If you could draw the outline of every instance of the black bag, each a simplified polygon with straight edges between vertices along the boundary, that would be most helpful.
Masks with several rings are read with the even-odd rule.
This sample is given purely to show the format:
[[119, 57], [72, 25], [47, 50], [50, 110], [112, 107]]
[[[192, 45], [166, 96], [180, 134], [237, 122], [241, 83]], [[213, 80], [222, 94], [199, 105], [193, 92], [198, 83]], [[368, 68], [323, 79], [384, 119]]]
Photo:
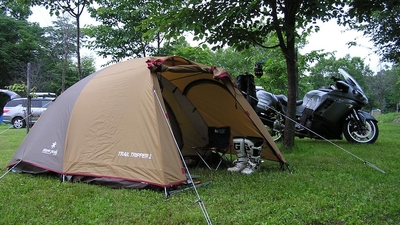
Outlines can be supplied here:
[[250, 74], [246, 73], [245, 74], [239, 75], [236, 79], [236, 85], [239, 90], [242, 91], [243, 95], [253, 108], [254, 109], [256, 109], [258, 101], [256, 94], [256, 90], [254, 80], [254, 76]]

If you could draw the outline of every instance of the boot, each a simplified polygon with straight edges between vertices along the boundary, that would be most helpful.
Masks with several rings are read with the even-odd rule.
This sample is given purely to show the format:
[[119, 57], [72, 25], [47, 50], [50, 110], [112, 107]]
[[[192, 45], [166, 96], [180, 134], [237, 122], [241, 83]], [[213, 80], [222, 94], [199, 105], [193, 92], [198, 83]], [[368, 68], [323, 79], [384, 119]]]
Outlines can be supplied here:
[[251, 174], [260, 167], [259, 166], [261, 160], [260, 156], [262, 148], [262, 142], [259, 142], [255, 144], [249, 147], [250, 148], [245, 150], [248, 150], [247, 153], [249, 159], [248, 164], [241, 172], [243, 174]]
[[248, 163], [248, 158], [246, 157], [242, 157], [235, 160], [234, 165], [234, 166], [227, 169], [229, 173], [230, 172], [240, 172], [244, 169], [245, 169]]
[[244, 138], [240, 143], [238, 147], [236, 144], [235, 148], [237, 156], [237, 160], [236, 161], [235, 159], [234, 166], [227, 169], [230, 172], [241, 172], [246, 167], [248, 163], [248, 158], [245, 149], [245, 145]]
[[247, 166], [240, 172], [243, 174], [251, 174], [255, 171], [256, 167], [256, 165], [250, 162], [249, 162]]

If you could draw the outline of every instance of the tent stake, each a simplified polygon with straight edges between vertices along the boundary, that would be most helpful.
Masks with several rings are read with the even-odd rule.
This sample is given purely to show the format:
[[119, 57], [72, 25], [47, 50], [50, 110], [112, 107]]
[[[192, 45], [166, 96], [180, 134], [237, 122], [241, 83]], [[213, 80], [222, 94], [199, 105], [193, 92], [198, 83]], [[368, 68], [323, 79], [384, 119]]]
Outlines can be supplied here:
[[6, 173], [7, 174], [15, 168], [22, 160], [20, 158], [20, 160], [5, 172], [0, 178], [0, 181], [4, 176], [5, 178]]

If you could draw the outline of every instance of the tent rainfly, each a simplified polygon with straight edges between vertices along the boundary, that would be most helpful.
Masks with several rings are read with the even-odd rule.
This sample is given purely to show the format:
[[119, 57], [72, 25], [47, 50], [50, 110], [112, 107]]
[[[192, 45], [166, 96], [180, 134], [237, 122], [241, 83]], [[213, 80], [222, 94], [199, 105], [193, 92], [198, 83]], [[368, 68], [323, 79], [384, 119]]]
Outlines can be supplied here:
[[192, 147], [207, 144], [207, 127], [230, 126], [232, 136], [250, 136], [264, 139], [262, 158], [280, 163], [281, 166], [287, 164], [274, 142], [253, 109], [233, 83], [229, 74], [222, 69], [203, 65], [177, 56], [154, 58], [138, 58], [115, 64], [86, 77], [69, 88], [54, 101], [33, 127], [15, 153], [8, 165], [13, 171], [37, 174], [53, 172], [68, 180], [100, 184], [112, 187], [141, 188], [152, 186], [168, 188], [187, 181], [182, 156], [194, 155]]

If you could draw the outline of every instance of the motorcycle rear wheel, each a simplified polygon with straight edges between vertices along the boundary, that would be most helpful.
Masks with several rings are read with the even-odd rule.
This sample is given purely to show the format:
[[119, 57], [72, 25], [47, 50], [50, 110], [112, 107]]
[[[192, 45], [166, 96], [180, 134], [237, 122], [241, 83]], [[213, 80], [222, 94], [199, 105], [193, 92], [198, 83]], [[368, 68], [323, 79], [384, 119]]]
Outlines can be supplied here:
[[345, 137], [348, 142], [362, 143], [366, 143], [370, 144], [374, 143], [377, 139], [379, 134], [379, 129], [377, 125], [376, 121], [370, 120], [366, 120], [366, 122], [364, 126], [363, 127], [359, 127], [357, 123], [353, 120], [347, 120], [343, 129], [343, 133]]

